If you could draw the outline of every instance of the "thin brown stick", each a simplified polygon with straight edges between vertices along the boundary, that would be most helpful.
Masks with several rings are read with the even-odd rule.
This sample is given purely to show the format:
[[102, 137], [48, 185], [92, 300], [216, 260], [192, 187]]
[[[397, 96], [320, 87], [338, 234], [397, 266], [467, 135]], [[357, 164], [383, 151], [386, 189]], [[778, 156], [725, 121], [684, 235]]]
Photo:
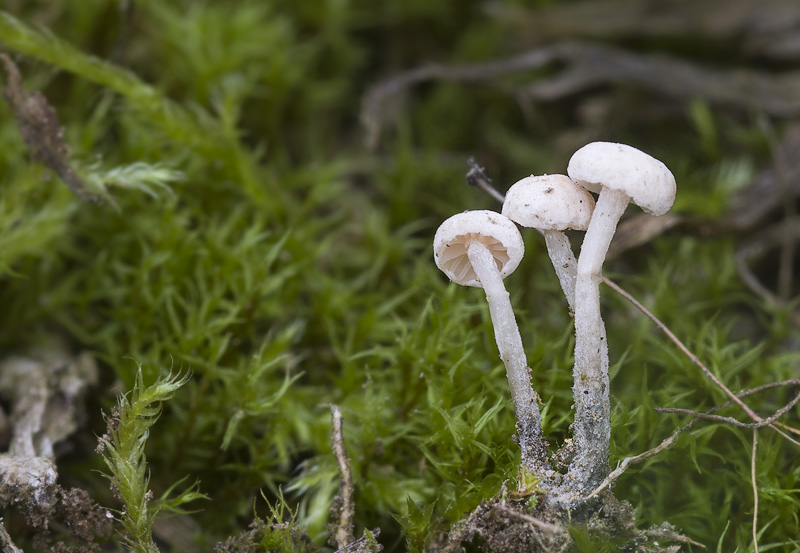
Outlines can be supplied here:
[[746, 397], [750, 395], [771, 389], [790, 386], [800, 386], [800, 377], [795, 379], [791, 379], [763, 384], [756, 387], [741, 391], [736, 395], [740, 398]]
[[[740, 393], [737, 395], [741, 398], [751, 394], [774, 388], [788, 386], [800, 386], [800, 379], [790, 379], [782, 381], [767, 383]], [[776, 420], [773, 424], [772, 428], [786, 439], [795, 445], [800, 446], [800, 442], [796, 441], [777, 428], [777, 427], [797, 435], [800, 435], [800, 430], [784, 424]]]
[[800, 430], [786, 425], [782, 423], [776, 422], [776, 426], [778, 426], [794, 434], [800, 435]]
[[759, 501], [758, 490], [756, 480], [756, 462], [758, 439], [758, 430], [754, 428], [753, 431], [753, 441], [751, 463], [751, 479], [753, 488], [754, 500], [754, 510], [752, 526], [753, 539], [755, 553], [759, 553], [757, 530], [758, 508]]
[[662, 322], [643, 305], [626, 291], [605, 276], [603, 276], [601, 281], [630, 302], [649, 318], [681, 351], [694, 364], [708, 377], [735, 403], [744, 410], [747, 415], [753, 420], [758, 421], [763, 419], [742, 401], [729, 389], [701, 362], [699, 358], [688, 349], [666, 325]]
[[560, 525], [554, 525], [531, 516], [524, 513], [521, 513], [503, 504], [497, 504], [492, 508], [519, 520], [526, 522], [534, 526], [541, 531], [551, 534], [555, 534], [564, 530]]
[[[687, 409], [671, 408], [657, 408], [653, 411], [660, 414], [670, 413], [668, 414], [681, 414], [693, 416], [699, 419], [710, 420], [725, 423], [744, 428], [757, 429], [766, 425], [759, 423], [743, 423], [731, 417], [718, 416], [701, 413]], [[795, 440], [779, 429], [769, 424], [773, 429], [788, 441], [796, 446], [800, 447], [800, 441]]]
[[347, 550], [347, 546], [354, 541], [353, 528], [354, 509], [352, 476], [349, 459], [345, 449], [342, 426], [342, 415], [338, 406], [331, 404], [332, 424], [332, 450], [337, 461], [340, 478], [339, 492], [334, 501], [334, 506], [332, 510], [338, 511], [339, 520], [334, 533], [336, 545], [341, 549]]
[[2, 542], [3, 550], [4, 553], [25, 553], [20, 549], [14, 544], [3, 523], [3, 519], [0, 517], [0, 542]]
[[706, 546], [689, 538], [671, 530], [659, 529], [650, 529], [636, 532], [637, 535], [642, 535], [651, 538], [660, 538], [683, 543], [687, 543], [705, 549]]
[[470, 168], [466, 175], [466, 180], [469, 185], [479, 187], [495, 199], [502, 204], [506, 197], [491, 185], [491, 180], [485, 175], [484, 168], [478, 165], [474, 158], [470, 157], [467, 162]]
[[468, 83], [483, 82], [494, 87], [503, 76], [557, 64], [561, 66], [551, 78], [538, 78], [516, 90], [517, 96], [532, 101], [551, 101], [603, 85], [622, 84], [648, 89], [660, 96], [681, 100], [702, 98], [710, 103], [746, 110], [755, 110], [781, 117], [800, 114], [800, 100], [797, 95], [798, 75], [791, 73], [774, 76], [746, 68], [724, 71], [719, 71], [663, 56], [637, 54], [606, 45], [577, 41], [562, 41], [540, 47], [510, 57], [471, 64], [451, 65], [432, 63], [397, 74], [371, 87], [364, 96], [360, 119], [365, 128], [367, 144], [372, 148], [376, 147], [388, 113], [394, 111], [386, 107], [390, 99], [418, 84], [434, 80]]
[[672, 446], [680, 435], [694, 426], [700, 419], [694, 418], [688, 423], [676, 431], [671, 435], [665, 439], [656, 447], [639, 454], [631, 457], [627, 457], [620, 462], [616, 469], [609, 474], [592, 493], [585, 498], [585, 502], [591, 499], [598, 495], [612, 484], [627, 470], [630, 465], [642, 462], [658, 454]]
[[779, 417], [794, 405], [800, 397], [796, 398], [789, 405], [767, 419], [762, 418], [743, 402], [714, 375], [671, 331], [668, 327], [630, 294], [606, 277], [602, 276], [602, 281], [629, 301], [655, 323], [667, 336], [690, 360], [694, 364], [700, 368], [704, 374], [710, 378], [733, 402], [743, 409], [752, 420], [764, 424], [752, 425], [740, 423], [734, 419], [725, 417], [725, 422], [749, 428], [757, 428], [761, 426], [768, 425], [791, 443], [800, 447], [800, 443], [779, 430], [774, 423], [775, 418]]
[[24, 89], [20, 72], [10, 57], [5, 54], [0, 54], [0, 62], [4, 67], [7, 74], [7, 86], [2, 89], [2, 95], [16, 120], [20, 134], [33, 160], [44, 165], [56, 173], [61, 180], [81, 199], [99, 202], [101, 198], [97, 195], [90, 193], [86, 183], [74, 168], [69, 159], [69, 149], [64, 139], [64, 131], [60, 125], [55, 111], [44, 96], [38, 91], [31, 93]]
[[601, 281], [630, 302], [654, 323], [681, 351], [694, 364], [722, 390], [731, 400], [742, 408], [752, 420], [760, 420], [762, 419], [743, 402], [730, 390], [702, 363], [698, 357], [694, 354], [676, 337], [672, 331], [642, 304], [626, 291], [605, 276], [603, 276]]
[[367, 536], [367, 529], [364, 530], [365, 535], [350, 543], [347, 546], [341, 547], [334, 552], [336, 553], [359, 553], [363, 551], [374, 551], [368, 548], [368, 541], [372, 540], [380, 535], [380, 528], [376, 527], [371, 531], [372, 537]]
[[770, 416], [758, 422], [752, 423], [743, 423], [731, 417], [705, 414], [686, 409], [674, 408], [662, 408], [658, 407], [654, 408], [654, 412], [661, 413], [687, 414], [702, 419], [713, 420], [730, 424], [740, 427], [754, 429], [758, 429], [772, 424], [775, 420], [783, 415], [795, 406], [800, 400], [800, 393], [786, 405], [778, 410]]
[[[596, 496], [612, 484], [627, 470], [629, 466], [644, 461], [660, 453], [673, 445], [680, 435], [693, 427], [701, 418], [705, 418], [720, 410], [731, 406], [735, 402], [729, 401], [712, 408], [704, 414], [690, 412], [694, 418], [665, 439], [657, 446], [640, 454], [623, 459], [615, 470], [610, 473], [606, 478], [585, 500], [588, 500]], [[790, 379], [785, 381], [769, 383], [750, 389], [739, 392], [738, 399], [766, 390], [784, 386], [800, 385], [800, 379]], [[696, 415], [705, 415], [700, 418]], [[786, 437], [792, 442], [791, 438]]]
[[533, 50], [507, 58], [480, 63], [459, 65], [451, 65], [432, 63], [394, 75], [370, 88], [364, 96], [360, 118], [366, 130], [366, 143], [372, 149], [377, 145], [384, 122], [387, 100], [401, 92], [417, 84], [432, 80], [471, 82], [493, 80], [510, 73], [539, 68], [559, 59], [574, 47], [570, 44], [556, 44], [539, 49]]
[[770, 427], [774, 430], [785, 439], [794, 445], [800, 447], [800, 441], [798, 441], [790, 437], [789, 435], [777, 428], [777, 425], [774, 425]]

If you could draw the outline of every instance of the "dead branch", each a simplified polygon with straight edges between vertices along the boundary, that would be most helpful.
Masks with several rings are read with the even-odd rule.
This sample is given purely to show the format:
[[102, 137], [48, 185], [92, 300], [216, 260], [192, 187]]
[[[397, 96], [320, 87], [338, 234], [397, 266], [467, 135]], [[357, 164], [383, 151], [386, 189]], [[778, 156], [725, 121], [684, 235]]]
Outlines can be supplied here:
[[733, 401], [738, 405], [754, 420], [760, 420], [760, 417], [754, 412], [721, 382], [702, 362], [698, 357], [694, 354], [672, 333], [670, 329], [653, 314], [642, 304], [626, 291], [605, 276], [603, 276], [601, 281], [630, 302], [654, 323], [689, 359], [693, 364], [700, 368], [703, 373], [708, 377]]
[[362, 107], [361, 119], [366, 131], [368, 145], [376, 147], [385, 119], [386, 105], [390, 99], [417, 84], [433, 80], [464, 82], [493, 82], [506, 75], [526, 70], [539, 69], [558, 61], [565, 66], [552, 77], [533, 82], [515, 91], [532, 101], [550, 101], [572, 95], [598, 85], [621, 84], [638, 86], [662, 97], [680, 101], [702, 98], [711, 103], [747, 111], [753, 110], [775, 116], [784, 117], [800, 115], [800, 72], [789, 72], [775, 75], [746, 68], [728, 71], [699, 66], [685, 61], [658, 55], [636, 54], [617, 48], [592, 43], [564, 41], [531, 50], [508, 58], [473, 64], [454, 65], [430, 64], [398, 74], [373, 86], [365, 95]]
[[16, 120], [21, 135], [29, 150], [31, 158], [35, 161], [44, 165], [56, 173], [61, 180], [81, 199], [98, 202], [100, 197], [89, 192], [86, 184], [73, 168], [69, 160], [69, 151], [63, 136], [63, 130], [60, 126], [55, 111], [39, 91], [31, 93], [23, 89], [20, 71], [8, 55], [0, 54], [0, 61], [5, 68], [9, 84], [2, 90], [2, 95], [9, 106]]
[[[706, 548], [706, 546], [676, 532], [670, 527], [663, 527], [661, 528], [653, 528], [646, 530], [637, 532], [637, 534], [650, 538], [659, 538], [694, 545], [704, 549]], [[667, 526], [666, 524], [662, 526]]]
[[474, 158], [470, 157], [467, 162], [467, 163], [470, 168], [465, 177], [468, 185], [473, 186], [477, 186], [487, 193], [500, 203], [504, 203], [505, 197], [500, 192], [491, 185], [491, 180], [486, 176], [484, 168], [478, 165]]
[[365, 535], [358, 539], [341, 547], [334, 552], [336, 553], [376, 553], [382, 550], [384, 548], [379, 544], [375, 544], [373, 539], [380, 535], [380, 528], [376, 528], [371, 531], [371, 537], [365, 529]]
[[3, 519], [0, 517], [0, 542], [2, 542], [3, 550], [4, 553], [22, 553], [24, 552], [14, 544], [3, 523]]
[[338, 515], [338, 522], [335, 528], [334, 536], [336, 545], [341, 549], [346, 551], [348, 547], [354, 540], [353, 529], [354, 508], [352, 475], [348, 456], [345, 448], [342, 427], [342, 415], [338, 406], [331, 404], [332, 424], [332, 449], [338, 465], [340, 480], [339, 492], [331, 509], [334, 514]]
[[563, 56], [564, 45], [554, 45], [504, 59], [475, 64], [449, 65], [433, 63], [395, 75], [372, 86], [364, 96], [360, 118], [366, 130], [366, 142], [371, 149], [377, 145], [384, 122], [383, 112], [388, 101], [402, 92], [418, 84], [432, 80], [467, 82], [485, 81], [520, 71], [542, 67]]
[[784, 117], [800, 114], [800, 73], [787, 73], [774, 75], [745, 68], [729, 71], [719, 70], [660, 55], [648, 55], [636, 54], [616, 48], [592, 44], [575, 43], [570, 45], [563, 57], [559, 60], [567, 64], [567, 68], [552, 78], [533, 83], [523, 88], [523, 92], [533, 100], [555, 100], [599, 85], [614, 84], [635, 85], [663, 97], [681, 101], [702, 98], [711, 103], [744, 110], [754, 109], [772, 115]]
[[751, 479], [754, 497], [754, 509], [752, 527], [753, 540], [755, 553], [759, 553], [757, 527], [759, 500], [756, 478], [756, 462], [758, 439], [758, 430], [754, 428], [753, 431], [753, 441], [751, 461]]
[[690, 415], [699, 419], [711, 420], [725, 423], [744, 428], [757, 429], [770, 425], [776, 420], [795, 406], [800, 400], [800, 393], [787, 404], [778, 410], [771, 416], [754, 423], [743, 423], [731, 417], [727, 417], [701, 413], [686, 409], [670, 408], [654, 408], [654, 412], [661, 414], [666, 413]]
[[643, 0], [620, 0], [598, 3], [588, 2], [556, 4], [544, 9], [526, 9], [514, 4], [494, 2], [488, 6], [489, 15], [498, 20], [523, 42], [587, 38], [617, 40], [628, 38], [663, 36], [720, 41], [733, 41], [746, 52], [779, 59], [794, 59], [800, 54], [800, 46], [797, 42], [798, 23], [800, 19], [800, 5], [793, 0], [662, 0], [658, 2]]
[[530, 524], [541, 531], [550, 534], [557, 534], [564, 531], [562, 526], [552, 524], [521, 512], [515, 510], [503, 504], [495, 504], [491, 509], [495, 511], [499, 511], [511, 517]]
[[[717, 411], [732, 406], [734, 401], [729, 401], [723, 404], [715, 406], [705, 413], [701, 414], [692, 412], [690, 413], [694, 418], [665, 439], [657, 446], [640, 454], [623, 459], [615, 470], [610, 473], [606, 478], [585, 500], [588, 500], [596, 496], [612, 484], [633, 464], [639, 463], [652, 457], [671, 447], [680, 435], [693, 427], [702, 418], [707, 418]], [[741, 391], [736, 395], [739, 400], [750, 395], [773, 388], [788, 386], [800, 385], [800, 379], [790, 379], [785, 381], [769, 383], [750, 389]]]
[[612, 484], [627, 470], [630, 465], [642, 462], [658, 454], [672, 446], [680, 435], [693, 427], [699, 419], [693, 419], [688, 423], [680, 428], [671, 435], [665, 439], [656, 447], [634, 456], [624, 458], [613, 472], [609, 474], [592, 493], [588, 495], [584, 500], [587, 501], [597, 496]]
[[[736, 424], [751, 428], [769, 425], [793, 444], [800, 446], [800, 442], [791, 438], [774, 426], [774, 419], [786, 412], [779, 410], [780, 415], [776, 414], [766, 419], [762, 418], [743, 402], [718, 378], [704, 365], [700, 359], [687, 348], [668, 327], [627, 292], [603, 275], [601, 278], [603, 282], [629, 301], [650, 319], [689, 359], [696, 366], [721, 390], [753, 420], [759, 426], [749, 426], [736, 420]], [[795, 404], [800, 397], [799, 395], [791, 405]], [[734, 419], [725, 422], [735, 421]]]

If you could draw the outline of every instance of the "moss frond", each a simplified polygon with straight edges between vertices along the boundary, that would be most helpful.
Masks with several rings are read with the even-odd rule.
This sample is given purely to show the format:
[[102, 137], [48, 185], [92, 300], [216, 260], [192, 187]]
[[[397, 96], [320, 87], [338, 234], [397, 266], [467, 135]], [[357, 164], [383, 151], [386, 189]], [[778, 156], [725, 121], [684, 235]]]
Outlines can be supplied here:
[[179, 512], [182, 504], [206, 497], [198, 491], [196, 483], [176, 496], [168, 497], [176, 485], [171, 486], [159, 500], [153, 502], [153, 494], [149, 487], [150, 481], [149, 470], [146, 459], [145, 448], [152, 427], [160, 416], [163, 402], [169, 400], [177, 390], [188, 382], [190, 375], [170, 375], [159, 379], [150, 386], [145, 386], [142, 371], [140, 366], [132, 391], [121, 397], [111, 414], [106, 417], [108, 425], [107, 433], [99, 439], [100, 444], [98, 448], [109, 472], [105, 475], [112, 484], [114, 494], [123, 503], [123, 509], [117, 514], [127, 534], [126, 541], [129, 550], [133, 553], [155, 553], [159, 551], [152, 538], [152, 527], [158, 514], [162, 509], [173, 512]]

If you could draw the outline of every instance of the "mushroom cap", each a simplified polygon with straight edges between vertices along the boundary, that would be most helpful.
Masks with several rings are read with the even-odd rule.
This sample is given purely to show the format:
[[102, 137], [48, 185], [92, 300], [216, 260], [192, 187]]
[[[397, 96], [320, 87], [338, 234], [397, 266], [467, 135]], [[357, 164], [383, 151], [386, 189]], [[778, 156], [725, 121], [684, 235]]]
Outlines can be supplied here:
[[562, 231], [567, 229], [586, 230], [590, 221], [595, 202], [590, 193], [566, 175], [544, 175], [542, 176], [530, 176], [522, 179], [510, 187], [506, 194], [502, 210], [502, 214], [524, 227]]
[[568, 175], [592, 192], [600, 192], [601, 187], [607, 187], [624, 192], [628, 196], [647, 213], [654, 215], [662, 215], [670, 209], [675, 200], [676, 188], [674, 176], [662, 162], [637, 149], [627, 145], [607, 142], [593, 142], [579, 149], [570, 159], [567, 171]]
[[524, 254], [524, 244], [519, 230], [511, 220], [499, 213], [487, 210], [474, 210], [457, 214], [444, 221], [437, 230], [434, 239], [434, 257], [436, 264], [452, 281], [463, 285], [483, 288], [466, 253], [472, 241], [480, 241], [487, 247], [494, 257], [500, 276], [504, 278], [513, 272], [519, 264]]

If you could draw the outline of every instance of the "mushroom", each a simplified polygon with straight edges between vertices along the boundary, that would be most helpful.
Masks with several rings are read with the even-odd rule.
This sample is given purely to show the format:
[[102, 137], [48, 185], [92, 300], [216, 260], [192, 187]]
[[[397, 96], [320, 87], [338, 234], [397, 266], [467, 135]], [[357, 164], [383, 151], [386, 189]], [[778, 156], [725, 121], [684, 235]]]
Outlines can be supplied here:
[[595, 487], [605, 476], [608, 470], [610, 431], [610, 420], [608, 358], [605, 329], [601, 316], [598, 289], [603, 263], [618, 222], [629, 202], [637, 203], [646, 213], [657, 215], [665, 214], [674, 202], [676, 187], [674, 177], [663, 163], [632, 147], [616, 143], [596, 142], [582, 147], [570, 158], [567, 174], [590, 191], [600, 193], [582, 245], [578, 261], [575, 294], [575, 317], [576, 337], [573, 392], [575, 405], [574, 440], [577, 454], [569, 467], [569, 479], [580, 488]]
[[575, 257], [568, 238], [563, 231], [568, 229], [585, 231], [588, 225], [595, 203], [592, 195], [566, 175], [527, 176], [511, 186], [506, 194], [502, 210], [503, 214], [513, 221], [524, 227], [539, 229], [543, 232], [548, 253], [565, 295], [571, 312], [574, 312], [575, 282], [577, 269]]
[[547, 456], [547, 444], [543, 436], [537, 395], [532, 386], [530, 372], [508, 293], [503, 285], [503, 279], [514, 271], [520, 262], [524, 252], [524, 245], [519, 231], [513, 222], [503, 215], [492, 211], [465, 211], [444, 221], [434, 236], [434, 256], [437, 266], [454, 282], [463, 285], [483, 288], [487, 299], [500, 357], [505, 366], [517, 422], [516, 426], [522, 453], [522, 467], [535, 475], [545, 468]]

